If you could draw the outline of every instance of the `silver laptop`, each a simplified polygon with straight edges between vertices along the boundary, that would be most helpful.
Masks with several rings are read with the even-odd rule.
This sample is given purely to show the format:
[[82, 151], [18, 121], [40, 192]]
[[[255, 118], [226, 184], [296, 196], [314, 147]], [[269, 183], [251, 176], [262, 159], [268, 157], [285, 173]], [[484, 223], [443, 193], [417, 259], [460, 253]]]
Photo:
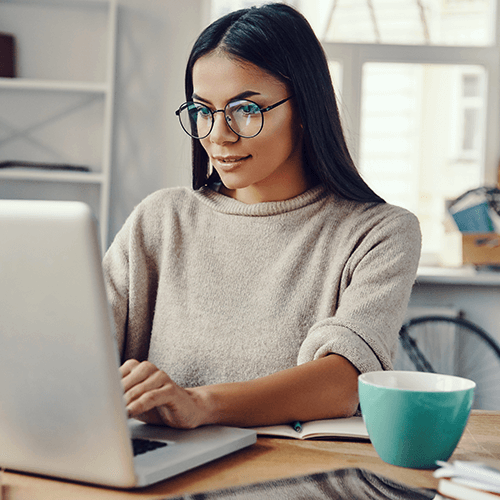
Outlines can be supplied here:
[[[150, 426], [127, 418], [118, 368], [119, 362], [101, 268], [101, 258], [95, 221], [87, 205], [77, 202], [0, 200], [0, 467], [79, 481], [124, 488], [142, 487], [162, 480], [252, 444], [256, 441], [256, 433], [251, 430], [220, 426], [209, 426], [187, 431], [176, 430], [161, 426]], [[148, 440], [146, 448], [156, 448], [134, 456], [133, 449]]]

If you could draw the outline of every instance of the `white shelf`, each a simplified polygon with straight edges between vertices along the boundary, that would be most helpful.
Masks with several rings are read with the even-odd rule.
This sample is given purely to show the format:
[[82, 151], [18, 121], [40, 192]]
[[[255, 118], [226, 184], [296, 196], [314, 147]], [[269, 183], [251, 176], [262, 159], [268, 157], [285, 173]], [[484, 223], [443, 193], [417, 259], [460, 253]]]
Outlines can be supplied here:
[[85, 183], [94, 183], [98, 184], [103, 182], [104, 178], [103, 174], [99, 173], [87, 172], [57, 171], [51, 171], [26, 168], [7, 168], [3, 169], [0, 169], [0, 179], [51, 182], [62, 182]]
[[107, 83], [93, 82], [65, 81], [19, 78], [0, 78], [0, 89], [27, 90], [58, 91], [96, 93], [101, 93], [103, 94], [110, 91], [110, 87]]
[[91, 172], [20, 167], [0, 168], [0, 198], [76, 200], [88, 203], [99, 221], [103, 251], [107, 248], [112, 143], [117, 19], [117, 0], [0, 0], [0, 32], [12, 33], [16, 41], [17, 65], [17, 78], [0, 78], [0, 161], [64, 163], [91, 167]]
[[[43, 2], [49, 5], [55, 5], [64, 6], [71, 5], [82, 6], [80, 5], [87, 6], [91, 5], [100, 6], [106, 6], [109, 4], [109, 0], [43, 0]], [[40, 0], [2, 0], [3, 3], [8, 4], [40, 5]]]

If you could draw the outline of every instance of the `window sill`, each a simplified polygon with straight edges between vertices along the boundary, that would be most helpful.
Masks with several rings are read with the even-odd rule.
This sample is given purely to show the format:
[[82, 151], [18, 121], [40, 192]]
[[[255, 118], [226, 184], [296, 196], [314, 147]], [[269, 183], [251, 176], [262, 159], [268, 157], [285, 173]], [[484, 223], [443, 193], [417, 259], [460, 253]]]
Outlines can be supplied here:
[[500, 286], [500, 272], [488, 270], [477, 270], [472, 266], [465, 266], [456, 268], [448, 267], [425, 267], [423, 266], [418, 269], [416, 282], [417, 286], [426, 284], [437, 285], [465, 285], [488, 286]]

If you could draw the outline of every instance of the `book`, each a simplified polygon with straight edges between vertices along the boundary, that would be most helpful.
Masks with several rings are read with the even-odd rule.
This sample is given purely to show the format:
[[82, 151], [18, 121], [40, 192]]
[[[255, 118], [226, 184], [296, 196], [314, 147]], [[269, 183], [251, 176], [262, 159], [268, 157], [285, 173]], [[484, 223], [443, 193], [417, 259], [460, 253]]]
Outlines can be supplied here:
[[457, 460], [452, 463], [440, 461], [436, 462], [439, 467], [432, 475], [439, 479], [438, 488], [438, 492], [447, 498], [458, 500], [500, 500], [500, 471], [484, 463], [468, 461], [461, 461]]
[[16, 75], [16, 56], [15, 52], [16, 46], [15, 39], [13, 35], [5, 33], [0, 33], [0, 77], [5, 78], [14, 78]]
[[479, 489], [463, 484], [456, 482], [451, 479], [440, 479], [438, 485], [438, 493], [448, 498], [456, 500], [500, 500], [500, 494]]
[[318, 420], [301, 423], [302, 428], [300, 432], [296, 431], [292, 424], [258, 427], [253, 428], [259, 435], [263, 435], [292, 438], [301, 440], [312, 439], [342, 439], [369, 440], [369, 436], [364, 422], [362, 417], [354, 417]]
[[460, 211], [451, 213], [460, 232], [468, 232], [477, 233], [494, 232], [494, 227], [491, 219], [489, 206], [487, 202], [468, 207]]

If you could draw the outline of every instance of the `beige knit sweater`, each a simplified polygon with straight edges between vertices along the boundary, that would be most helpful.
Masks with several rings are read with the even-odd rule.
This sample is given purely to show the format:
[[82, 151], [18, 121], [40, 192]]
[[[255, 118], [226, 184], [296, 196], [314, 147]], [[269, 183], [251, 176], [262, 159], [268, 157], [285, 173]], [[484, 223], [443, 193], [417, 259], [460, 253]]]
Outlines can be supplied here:
[[175, 382], [184, 387], [256, 378], [333, 353], [347, 357], [361, 372], [390, 368], [397, 344], [397, 337], [415, 277], [420, 251], [420, 231], [416, 217], [403, 209], [387, 204], [364, 204], [337, 199], [317, 187], [291, 200], [247, 205], [206, 188], [196, 191], [186, 188], [165, 189], [152, 194], [136, 207], [104, 257], [104, 266], [108, 293], [114, 314], [118, 344], [122, 358], [148, 359], [170, 375]]

